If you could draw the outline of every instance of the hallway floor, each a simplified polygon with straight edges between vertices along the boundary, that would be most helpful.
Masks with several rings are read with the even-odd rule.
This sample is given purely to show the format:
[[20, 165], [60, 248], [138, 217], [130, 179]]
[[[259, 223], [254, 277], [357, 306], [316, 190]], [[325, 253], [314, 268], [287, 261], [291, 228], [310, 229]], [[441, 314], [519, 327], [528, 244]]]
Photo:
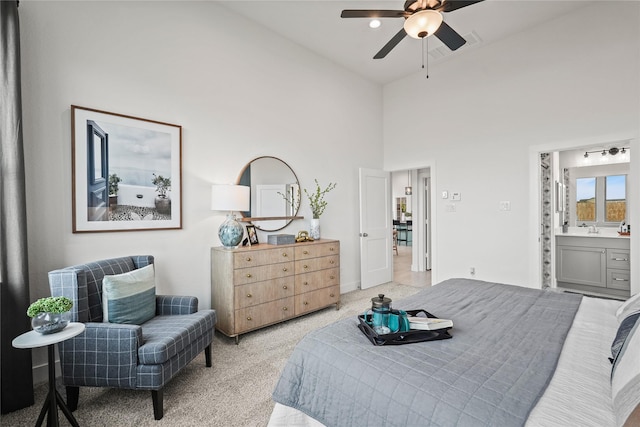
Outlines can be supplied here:
[[393, 252], [394, 270], [393, 279], [395, 282], [418, 287], [425, 287], [431, 285], [431, 271], [419, 272], [415, 272], [411, 271], [412, 246], [408, 246], [398, 245], [398, 256]]

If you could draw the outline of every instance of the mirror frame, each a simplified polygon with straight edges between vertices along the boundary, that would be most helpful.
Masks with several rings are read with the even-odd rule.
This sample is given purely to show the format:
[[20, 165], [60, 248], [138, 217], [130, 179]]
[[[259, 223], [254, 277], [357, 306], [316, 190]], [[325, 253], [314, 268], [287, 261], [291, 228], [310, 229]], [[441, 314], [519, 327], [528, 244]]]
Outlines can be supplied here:
[[[293, 216], [269, 217], [255, 217], [247, 216], [245, 212], [240, 212], [243, 218], [239, 220], [243, 222], [253, 223], [257, 229], [266, 232], [273, 232], [281, 230], [287, 227], [295, 219], [303, 219], [303, 217], [298, 215], [300, 207], [300, 201], [299, 199]], [[239, 173], [236, 184], [241, 185], [246, 185], [241, 183], [242, 179], [246, 172], [254, 162], [264, 159], [271, 159], [282, 163], [292, 174], [298, 187], [300, 188], [300, 183], [296, 174], [290, 166], [281, 159], [273, 156], [260, 156], [249, 161]], [[276, 221], [285, 220], [286, 222], [282, 227], [276, 228], [271, 228], [255, 224], [255, 222], [266, 221]], [[251, 185], [250, 187], [253, 192], [253, 188]], [[252, 213], [249, 210], [249, 215]]]

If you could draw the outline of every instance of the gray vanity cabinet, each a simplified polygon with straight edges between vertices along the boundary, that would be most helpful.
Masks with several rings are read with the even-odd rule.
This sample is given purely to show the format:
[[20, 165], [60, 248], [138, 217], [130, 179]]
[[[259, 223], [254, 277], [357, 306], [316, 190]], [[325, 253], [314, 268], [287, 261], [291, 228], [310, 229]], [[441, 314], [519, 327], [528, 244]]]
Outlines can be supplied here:
[[573, 289], [584, 292], [589, 292], [620, 297], [628, 297], [630, 293], [629, 272], [630, 267], [629, 256], [629, 239], [612, 237], [591, 237], [557, 236], [557, 249], [556, 253], [557, 259], [556, 268], [558, 287]]

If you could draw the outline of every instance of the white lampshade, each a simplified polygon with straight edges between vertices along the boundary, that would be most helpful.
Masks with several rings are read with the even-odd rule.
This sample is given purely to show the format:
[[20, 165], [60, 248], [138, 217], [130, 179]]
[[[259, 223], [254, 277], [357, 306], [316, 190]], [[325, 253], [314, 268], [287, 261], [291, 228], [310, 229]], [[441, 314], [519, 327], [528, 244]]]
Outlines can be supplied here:
[[418, 39], [432, 35], [438, 30], [443, 20], [442, 14], [440, 12], [433, 10], [423, 10], [416, 12], [410, 16], [405, 20], [404, 27], [405, 31], [410, 37]]
[[211, 210], [222, 211], [227, 211], [231, 212], [236, 211], [248, 211], [250, 208], [250, 187], [239, 185], [212, 185], [211, 194]]

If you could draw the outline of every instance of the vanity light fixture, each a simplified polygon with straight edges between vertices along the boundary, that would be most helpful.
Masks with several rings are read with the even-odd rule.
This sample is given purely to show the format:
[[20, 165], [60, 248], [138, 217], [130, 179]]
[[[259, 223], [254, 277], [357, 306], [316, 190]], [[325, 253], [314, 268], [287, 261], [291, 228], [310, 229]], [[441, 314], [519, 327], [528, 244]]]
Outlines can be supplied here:
[[410, 182], [410, 171], [407, 171], [408, 175], [408, 184], [405, 188], [405, 195], [412, 195], [412, 188]]
[[630, 147], [624, 147], [620, 148], [616, 147], [613, 147], [608, 150], [604, 149], [602, 151], [598, 150], [592, 151], [586, 151], [584, 155], [584, 158], [588, 158], [589, 154], [600, 153], [601, 153], [602, 157], [602, 158], [606, 158], [607, 154], [614, 156], [618, 154], [619, 153], [623, 155], [626, 154], [626, 150], [630, 149], [628, 148]]
[[236, 219], [234, 212], [239, 211], [248, 211], [250, 208], [250, 187], [241, 185], [212, 185], [211, 194], [211, 210], [228, 212], [226, 220], [220, 225], [218, 232], [218, 236], [223, 246], [228, 249], [233, 249], [239, 245], [244, 235], [244, 228]]

